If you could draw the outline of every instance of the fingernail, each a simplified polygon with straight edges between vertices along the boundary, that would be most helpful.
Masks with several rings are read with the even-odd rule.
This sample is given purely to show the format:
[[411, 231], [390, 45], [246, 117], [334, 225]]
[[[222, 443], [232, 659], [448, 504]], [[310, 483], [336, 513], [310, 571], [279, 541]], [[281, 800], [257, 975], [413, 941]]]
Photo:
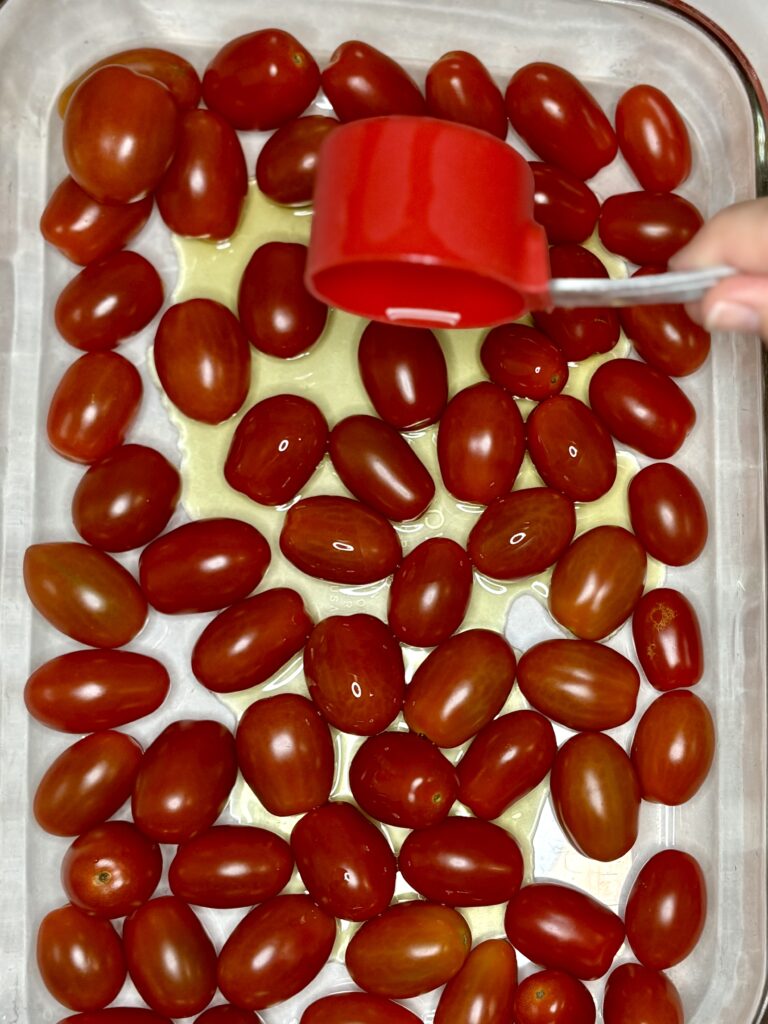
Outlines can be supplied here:
[[707, 312], [704, 325], [708, 331], [751, 333], [758, 333], [761, 326], [761, 317], [757, 310], [751, 307], [737, 303], [721, 301], [714, 304]]

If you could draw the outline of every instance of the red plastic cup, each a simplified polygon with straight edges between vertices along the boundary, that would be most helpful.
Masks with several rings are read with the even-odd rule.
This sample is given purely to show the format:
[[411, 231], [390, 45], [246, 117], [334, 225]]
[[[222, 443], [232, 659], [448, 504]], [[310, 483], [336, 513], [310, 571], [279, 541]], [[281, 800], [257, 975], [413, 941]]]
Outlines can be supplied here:
[[391, 116], [351, 122], [330, 133], [322, 147], [314, 193], [314, 211], [305, 282], [311, 292], [326, 303], [370, 319], [413, 326], [470, 328], [508, 322], [546, 301], [550, 274], [545, 230], [533, 220], [533, 177], [526, 160], [510, 146], [485, 132], [456, 123], [421, 117]]

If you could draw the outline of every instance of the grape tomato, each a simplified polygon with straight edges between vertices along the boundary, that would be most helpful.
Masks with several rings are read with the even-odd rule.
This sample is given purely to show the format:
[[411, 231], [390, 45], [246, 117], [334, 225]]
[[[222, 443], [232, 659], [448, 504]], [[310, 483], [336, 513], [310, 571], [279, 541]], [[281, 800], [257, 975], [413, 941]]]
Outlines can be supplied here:
[[302, 206], [312, 201], [320, 147], [327, 136], [339, 123], [335, 118], [317, 115], [308, 115], [285, 123], [269, 137], [260, 152], [256, 164], [256, 180], [261, 192], [274, 202], [289, 206]]
[[425, 101], [418, 87], [409, 74], [393, 59], [367, 43], [352, 39], [337, 47], [321, 76], [322, 87], [339, 119], [344, 122], [364, 118], [397, 114], [420, 115], [426, 112]]
[[486, 337], [481, 348], [480, 356], [483, 366], [491, 380], [518, 397], [540, 401], [560, 393], [567, 382], [569, 373], [566, 358], [562, 350], [539, 331], [524, 324], [516, 323], [502, 325], [491, 330]]
[[551, 245], [562, 243], [582, 243], [593, 233], [599, 215], [600, 204], [594, 193], [580, 178], [568, 171], [554, 165], [532, 160], [530, 164], [534, 180], [534, 219], [544, 227]]
[[120, 938], [109, 921], [92, 916], [73, 906], [69, 905], [50, 911], [43, 919], [37, 931], [36, 952], [37, 966], [45, 986], [57, 1001], [71, 1010], [85, 1011], [102, 1009], [112, 1002], [122, 987], [126, 974], [125, 958]]
[[642, 469], [631, 481], [628, 494], [630, 515], [633, 530], [649, 554], [667, 565], [679, 566], [691, 563], [701, 554], [708, 538], [708, 521], [705, 504], [696, 486], [682, 470], [670, 463], [656, 463]]
[[703, 642], [698, 617], [694, 608], [682, 593], [670, 588], [656, 588], [644, 594], [633, 613], [632, 629], [636, 653], [647, 679], [655, 689], [663, 691], [692, 686], [700, 681], [704, 668]]
[[455, 50], [444, 54], [432, 65], [427, 73], [425, 84], [427, 115], [450, 120], [483, 130], [503, 140], [507, 136], [508, 122], [502, 93], [486, 68], [476, 56], [465, 51]]
[[401, 642], [417, 647], [433, 647], [448, 639], [461, 625], [470, 599], [473, 581], [471, 565], [467, 552], [453, 540], [443, 537], [430, 537], [415, 548], [405, 557], [393, 576], [389, 591], [388, 606], [388, 621], [393, 633]]
[[608, 197], [603, 203], [598, 224], [599, 237], [607, 249], [638, 265], [663, 265], [696, 234], [703, 223], [703, 216], [691, 202], [674, 193], [631, 192]]
[[679, 112], [668, 96], [654, 86], [642, 84], [630, 88], [619, 99], [616, 110], [616, 130], [620, 150], [644, 190], [651, 192], [671, 192], [686, 180], [691, 170], [691, 147], [687, 128]]
[[676, 690], [657, 697], [644, 713], [637, 726], [631, 748], [631, 759], [637, 773], [643, 800], [674, 806], [684, 803], [695, 795], [708, 775], [714, 757], [715, 731], [712, 716], [707, 706], [699, 697], [687, 690]]
[[512, 1011], [517, 975], [517, 964], [515, 952], [504, 939], [491, 939], [480, 943], [470, 953], [461, 970], [447, 984], [440, 997], [433, 1024], [451, 1024], [462, 1021], [470, 1021], [474, 1024], [488, 1024], [512, 1020]]
[[344, 992], [322, 997], [310, 1005], [303, 1013], [300, 1024], [364, 1024], [420, 1024], [420, 1020], [408, 1009], [383, 997], [361, 992]]

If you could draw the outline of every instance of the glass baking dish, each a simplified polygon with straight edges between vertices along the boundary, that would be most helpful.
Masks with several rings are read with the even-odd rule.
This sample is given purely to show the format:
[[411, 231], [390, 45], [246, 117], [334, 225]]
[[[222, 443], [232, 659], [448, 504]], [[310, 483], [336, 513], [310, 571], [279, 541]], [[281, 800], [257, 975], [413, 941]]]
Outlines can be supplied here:
[[[82, 470], [53, 456], [45, 441], [45, 412], [56, 380], [75, 354], [54, 335], [51, 305], [74, 268], [43, 245], [36, 226], [47, 196], [64, 173], [55, 97], [71, 76], [105, 54], [139, 44], [175, 48], [201, 69], [222, 42], [243, 32], [273, 25], [292, 31], [322, 62], [343, 39], [362, 38], [404, 62], [418, 79], [441, 53], [460, 47], [478, 54], [502, 84], [519, 65], [538, 59], [562, 64], [586, 81], [609, 112], [623, 88], [649, 81], [676, 98], [688, 121], [694, 142], [696, 171], [680, 191], [708, 214], [729, 203], [768, 192], [762, 89], [727, 37], [687, 7], [663, 0], [496, 0], [330, 0], [265, 0], [249, 12], [239, 0], [136, 0], [118, 5], [91, 0], [8, 0], [0, 12], [0, 150], [4, 177], [0, 203], [0, 463], [3, 484], [2, 675], [0, 730], [0, 799], [3, 884], [0, 889], [0, 1021], [50, 1022], [65, 1016], [44, 991], [34, 966], [34, 937], [41, 915], [62, 902], [57, 866], [69, 841], [44, 835], [30, 818], [31, 795], [44, 766], [74, 739], [48, 731], [27, 717], [20, 692], [31, 668], [72, 647], [33, 614], [21, 584], [21, 555], [32, 540], [75, 539], [66, 504]], [[708, 671], [697, 689], [715, 713], [719, 750], [710, 780], [693, 801], [677, 809], [643, 805], [640, 839], [627, 863], [599, 868], [569, 849], [545, 800], [532, 841], [536, 876], [569, 881], [618, 907], [636, 870], [656, 848], [678, 844], [700, 858], [709, 882], [710, 911], [703, 939], [691, 958], [670, 972], [682, 995], [689, 1024], [761, 1021], [766, 1013], [768, 901], [766, 866], [766, 629], [763, 392], [763, 351], [757, 339], [718, 337], [710, 361], [684, 385], [700, 410], [699, 423], [676, 461], [700, 486], [711, 515], [710, 541], [702, 558], [686, 569], [669, 571], [667, 581], [692, 597], [703, 623]], [[145, 745], [176, 716], [213, 717], [234, 725], [232, 713], [189, 678], [185, 654], [204, 620], [196, 615], [171, 623], [154, 616], [133, 646], [168, 663], [175, 684], [159, 713], [128, 728]], [[177, 438], [147, 373], [146, 353], [153, 327], [120, 348], [145, 374], [145, 402], [131, 439], [155, 445], [178, 461]], [[261, 1015], [268, 1024], [295, 1024], [312, 993], [340, 990], [345, 975], [339, 963], [329, 965], [309, 991]], [[156, 263], [170, 296], [177, 278], [176, 254], [156, 217], [136, 246]], [[548, 633], [546, 621], [517, 604], [506, 626], [512, 644], [521, 649]], [[593, 181], [600, 197], [635, 186], [619, 160]], [[218, 946], [235, 919], [201, 913]], [[430, 1021], [434, 995], [409, 1003]], [[631, 641], [625, 628], [610, 643], [631, 656]], [[245, 139], [250, 166], [261, 137]], [[638, 716], [653, 696], [644, 683]], [[632, 734], [629, 725], [613, 733], [622, 743]]]

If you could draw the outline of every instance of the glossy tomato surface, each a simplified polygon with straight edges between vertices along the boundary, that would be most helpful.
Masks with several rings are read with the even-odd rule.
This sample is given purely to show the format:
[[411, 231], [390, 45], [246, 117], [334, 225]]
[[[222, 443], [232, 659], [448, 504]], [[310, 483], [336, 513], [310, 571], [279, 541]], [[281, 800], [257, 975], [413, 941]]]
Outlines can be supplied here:
[[652, 856], [641, 869], [630, 891], [624, 916], [628, 940], [636, 956], [644, 966], [656, 970], [665, 970], [684, 960], [696, 946], [704, 927], [707, 914], [707, 887], [702, 869], [695, 858], [681, 850], [667, 849]]
[[335, 994], [323, 997], [311, 1004], [303, 1013], [299, 1024], [419, 1024], [419, 1018], [403, 1006], [380, 996], [355, 991]]
[[697, 420], [695, 408], [680, 387], [665, 374], [637, 360], [619, 358], [611, 360], [599, 367], [591, 379], [589, 389], [589, 402], [593, 410], [616, 439], [655, 459], [667, 459], [679, 450]]
[[219, 114], [237, 130], [265, 130], [274, 129], [301, 114], [315, 97], [320, 83], [320, 73], [316, 61], [300, 42], [288, 32], [278, 29], [264, 29], [243, 35], [231, 40], [222, 47], [208, 64], [203, 79], [203, 98], [207, 107]]
[[535, 963], [553, 969], [566, 971], [579, 979], [586, 980], [602, 977], [608, 970], [625, 936], [624, 925], [618, 916], [587, 894], [564, 885], [552, 883], [536, 883], [522, 887], [509, 903], [505, 917], [505, 929], [512, 946]]
[[208, 829], [181, 843], [169, 868], [168, 879], [172, 892], [187, 903], [216, 908], [250, 907], [277, 895], [287, 883], [293, 870], [293, 859], [288, 842], [269, 830], [254, 826], [220, 825]]
[[357, 501], [341, 496], [322, 495], [303, 499], [292, 506], [286, 513], [280, 537], [280, 549], [288, 560], [307, 575], [332, 582], [353, 585], [376, 582], [392, 574], [402, 560], [401, 541], [391, 525], [381, 514]]
[[237, 134], [228, 122], [211, 110], [196, 109], [182, 115], [179, 125], [179, 139], [174, 156], [155, 193], [159, 211], [166, 225], [174, 232], [182, 236], [220, 240], [229, 238], [237, 227], [247, 190], [248, 180], [245, 159]]
[[534, 219], [544, 227], [550, 244], [567, 243], [582, 243], [592, 234], [598, 219], [600, 204], [592, 190], [576, 175], [555, 165], [532, 160], [530, 164], [534, 179]]
[[243, 690], [266, 681], [303, 647], [310, 634], [313, 624], [299, 594], [290, 588], [273, 588], [239, 601], [218, 614], [204, 629], [193, 647], [191, 662], [193, 674], [203, 685], [217, 693], [229, 693]]
[[283, 358], [296, 356], [313, 346], [324, 330], [328, 312], [327, 306], [314, 297], [304, 286], [304, 277], [308, 248], [301, 243], [273, 241], [264, 244], [255, 250], [244, 270], [238, 292], [238, 316], [248, 338], [254, 347], [265, 354]]
[[429, 740], [410, 732], [391, 731], [368, 738], [356, 751], [349, 768], [349, 782], [353, 797], [365, 813], [383, 823], [404, 828], [419, 829], [442, 821], [449, 812], [457, 797], [458, 783], [456, 771], [451, 763]]
[[149, 899], [157, 887], [162, 871], [162, 858], [159, 847], [148, 839], [132, 824], [126, 821], [108, 821], [81, 834], [68, 849], [62, 861], [61, 874], [62, 885], [70, 901], [81, 909], [98, 917], [111, 918], [124, 917]]
[[654, 86], [643, 84], [628, 89], [619, 99], [616, 110], [616, 131], [621, 152], [644, 190], [651, 192], [670, 192], [677, 188], [690, 174], [692, 160], [690, 141], [685, 123], [676, 107], [666, 94]]
[[158, 80], [136, 72], [126, 66], [108, 65], [95, 71], [79, 84], [68, 103], [63, 122], [63, 150], [71, 176], [87, 193], [100, 202], [122, 204], [141, 199], [156, 187], [171, 160], [177, 143], [179, 112], [171, 92]]
[[481, 943], [472, 950], [459, 973], [449, 982], [440, 997], [434, 1020], [435, 1024], [456, 1024], [461, 1021], [473, 1024], [489, 1024], [512, 1020], [512, 1011], [517, 975], [516, 953], [504, 939], [492, 939]]
[[697, 613], [686, 597], [679, 591], [669, 588], [656, 588], [645, 594], [638, 604], [633, 615], [632, 626], [635, 648], [642, 668], [648, 680], [655, 689], [664, 691], [692, 686], [700, 681], [704, 668], [703, 640]]
[[708, 775], [714, 757], [715, 731], [712, 716], [707, 706], [699, 697], [687, 690], [679, 690], [660, 695], [646, 710], [637, 727], [631, 749], [631, 757], [640, 783], [643, 800], [675, 806], [690, 800], [699, 789]]
[[539, 331], [525, 324], [516, 323], [501, 325], [493, 329], [486, 335], [480, 353], [482, 364], [492, 381], [517, 396], [540, 401], [560, 392], [568, 379], [568, 365], [562, 350]]
[[237, 768], [234, 740], [229, 730], [217, 721], [204, 720], [177, 720], [166, 727], [147, 749], [138, 774], [132, 798], [132, 812], [134, 821], [144, 834], [158, 842], [177, 844], [211, 826], [223, 809], [236, 778]]
[[603, 203], [598, 224], [600, 238], [606, 248], [638, 265], [665, 265], [673, 255], [695, 235], [703, 223], [703, 217], [694, 205], [682, 197], [673, 193], [630, 192], [611, 196]]
[[335, 51], [322, 73], [322, 87], [340, 121], [395, 114], [418, 115], [426, 113], [425, 100], [413, 79], [396, 61], [367, 43], [356, 40], [343, 42]]
[[574, 730], [604, 730], [614, 728], [630, 720], [635, 712], [640, 683], [639, 673], [632, 663], [620, 653], [596, 641], [571, 639], [553, 639], [538, 643], [524, 653], [518, 662], [517, 677], [521, 692], [536, 709], [553, 720]]
[[558, 561], [552, 577], [549, 594], [549, 608], [555, 620], [581, 639], [600, 640], [616, 630], [632, 613], [641, 596], [645, 579], [647, 559], [642, 544], [628, 531], [618, 526], [600, 526], [580, 535]]
[[161, 383], [169, 398], [183, 414], [201, 422], [215, 424], [227, 419], [240, 409], [247, 395], [250, 384], [251, 351], [245, 334], [238, 320], [227, 307], [211, 299], [196, 298], [174, 304], [163, 314], [155, 335], [153, 354], [154, 365]]
[[308, 204], [312, 201], [320, 148], [326, 137], [339, 123], [335, 118], [318, 115], [308, 115], [285, 123], [268, 138], [258, 156], [256, 164], [256, 180], [260, 190], [270, 199], [282, 205], [297, 206]]
[[60, 1024], [170, 1024], [169, 1018], [146, 1008], [122, 1007], [110, 1007], [102, 1010], [90, 1011], [65, 1018]]
[[451, 494], [460, 500], [486, 505], [511, 490], [519, 471], [525, 449], [525, 435], [523, 421], [514, 399], [504, 390], [491, 382], [480, 382], [462, 390], [450, 400], [440, 420], [437, 442], [437, 453], [443, 482]]
[[50, 834], [65, 836], [76, 836], [111, 817], [125, 802], [132, 792], [142, 758], [142, 748], [134, 739], [120, 732], [105, 731], [93, 733], [79, 740], [66, 749], [50, 765], [38, 783], [33, 802], [33, 813], [38, 824]]
[[127, 918], [123, 930], [123, 942], [130, 975], [141, 996], [154, 1011], [174, 1017], [187, 1017], [200, 1012], [210, 1003], [216, 989], [216, 951], [204, 928], [195, 914], [185, 903], [174, 896], [164, 896], [149, 901]]
[[468, 956], [471, 944], [471, 933], [463, 917], [454, 909], [418, 900], [397, 903], [378, 917], [364, 923], [352, 938], [346, 952], [346, 966], [354, 982], [368, 992], [392, 998], [409, 998], [432, 990], [447, 982], [458, 973]]
[[502, 93], [485, 66], [474, 54], [460, 50], [446, 52], [432, 65], [427, 73], [425, 84], [427, 115], [460, 123], [486, 131], [502, 140], [506, 138], [508, 126], [507, 116]]
[[212, 1006], [207, 1009], [195, 1019], [195, 1024], [261, 1024], [261, 1019], [252, 1011], [240, 1008], [228, 1003]]
[[433, 647], [449, 638], [461, 625], [470, 599], [473, 579], [471, 565], [466, 551], [450, 538], [432, 537], [421, 543], [407, 555], [395, 573], [389, 590], [388, 609], [388, 621], [391, 629], [400, 641], [418, 647]]
[[375, 409], [381, 418], [399, 430], [414, 430], [438, 421], [447, 401], [448, 387], [445, 357], [437, 337], [429, 329], [370, 322], [362, 333], [358, 349], [358, 363], [362, 382]]
[[355, 921], [362, 921], [375, 917], [387, 908], [394, 893], [396, 869], [396, 861], [388, 842], [380, 830], [349, 802], [334, 801], [307, 813], [294, 827], [291, 836], [291, 846], [299, 873], [310, 895], [323, 910], [334, 917]]
[[290, 998], [308, 985], [324, 966], [331, 952], [336, 935], [336, 922], [305, 894], [289, 894], [275, 897], [252, 910], [239, 922], [221, 950], [218, 966], [218, 984], [225, 997], [239, 1007], [258, 1010]]
[[50, 912], [43, 918], [37, 931], [36, 952], [37, 966], [44, 984], [54, 998], [69, 1009], [82, 1011], [99, 1010], [113, 1001], [122, 987], [126, 973], [125, 959], [120, 939], [109, 921], [90, 916], [74, 906], [66, 905]]
[[673, 983], [663, 974], [638, 964], [627, 963], [619, 966], [611, 974], [606, 984], [603, 1001], [603, 1021], [607, 1024], [683, 1024], [685, 1017], [679, 994]]
[[674, 566], [687, 565], [697, 558], [705, 546], [708, 535], [708, 519], [705, 504], [695, 484], [682, 470], [670, 463], [656, 463], [642, 469], [631, 481], [628, 493], [630, 517], [633, 530], [649, 554], [663, 563]]
[[380, 732], [392, 722], [402, 708], [405, 688], [404, 664], [400, 645], [385, 623], [371, 615], [361, 613], [348, 616], [331, 616], [321, 621], [312, 631], [304, 651], [303, 664], [308, 691], [313, 700], [330, 724], [344, 732], [359, 735], [372, 735]]
[[551, 768], [557, 748], [554, 732], [548, 720], [536, 712], [523, 709], [499, 717], [490, 722], [481, 729], [457, 765], [459, 784], [459, 798], [478, 818], [494, 819], [543, 780]]
[[563, 971], [553, 970], [543, 970], [528, 976], [520, 982], [514, 997], [514, 1019], [517, 1024], [595, 1024], [596, 1008], [590, 992], [580, 981]]
[[514, 653], [502, 635], [485, 629], [471, 629], [455, 635], [434, 649], [417, 670], [407, 689], [403, 715], [411, 730], [426, 737], [440, 747], [456, 747], [473, 736], [498, 713], [508, 696], [514, 681], [516, 662]]
[[58, 454], [73, 461], [84, 463], [93, 463], [104, 457], [122, 443], [137, 414], [143, 391], [141, 377], [133, 364], [119, 354], [112, 352], [95, 352], [84, 355], [71, 364], [64, 373], [52, 397], [47, 417], [46, 430], [49, 443]]
[[617, 152], [617, 141], [612, 126], [594, 98], [576, 77], [565, 69], [550, 63], [538, 62], [523, 66], [511, 78], [505, 94], [506, 108], [513, 127], [531, 148], [545, 161], [572, 173], [582, 180], [592, 177], [599, 169], [612, 161]]
[[255, 702], [244, 713], [237, 728], [236, 745], [239, 766], [245, 780], [270, 813], [285, 816], [303, 813], [327, 802], [333, 784], [335, 759], [333, 742], [327, 722], [310, 700], [297, 694], [279, 694]]
[[640, 800], [640, 785], [632, 763], [628, 756], [615, 740], [600, 732], [584, 732], [572, 737], [559, 748], [552, 767], [550, 785], [553, 806], [559, 822], [571, 843], [586, 857], [602, 862], [615, 861], [633, 847], [638, 835]]
[[167, 669], [159, 661], [146, 655], [125, 651], [88, 649], [69, 652], [45, 662], [32, 673], [25, 686], [24, 698], [27, 709], [32, 716], [50, 728], [70, 733], [83, 733], [114, 729], [151, 713], [163, 703], [170, 687], [170, 679]]

